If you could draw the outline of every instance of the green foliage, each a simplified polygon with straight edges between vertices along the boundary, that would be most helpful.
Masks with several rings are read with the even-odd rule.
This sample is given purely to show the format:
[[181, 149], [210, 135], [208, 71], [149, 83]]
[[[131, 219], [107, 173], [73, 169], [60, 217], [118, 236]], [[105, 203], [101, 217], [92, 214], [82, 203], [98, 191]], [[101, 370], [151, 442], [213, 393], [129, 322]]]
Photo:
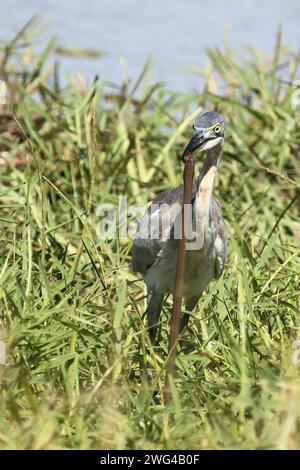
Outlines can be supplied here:
[[[209, 50], [210, 66], [207, 70], [204, 92], [187, 95], [168, 91], [158, 84], [144, 87], [147, 65], [135, 85], [129, 81], [118, 87], [96, 81], [89, 87], [74, 79], [65, 87], [61, 86], [56, 66], [50, 67], [47, 58], [55, 45], [51, 42], [38, 57], [31, 48], [31, 23], [8, 45], [3, 47], [0, 74], [9, 86], [9, 99], [0, 116], [1, 173], [0, 178], [0, 337], [7, 345], [7, 365], [0, 365], [0, 448], [56, 448], [300, 448], [300, 423], [299, 366], [292, 363], [293, 343], [299, 336], [300, 251], [299, 234], [300, 115], [292, 100], [295, 89], [279, 79], [282, 62], [290, 82], [297, 78], [296, 55], [282, 47], [278, 36], [274, 57], [267, 61], [253, 52], [247, 61], [236, 58], [232, 51]], [[127, 195], [130, 204], [147, 204], [155, 193], [181, 182], [182, 170], [177, 159], [191, 133], [190, 124], [202, 108], [219, 110], [227, 119], [227, 137], [215, 192], [222, 206], [229, 234], [229, 258], [222, 278], [211, 284], [195, 311], [179, 348], [172, 403], [166, 410], [162, 401], [171, 301], [167, 299], [162, 320], [160, 343], [154, 347], [150, 345], [144, 322], [144, 284], [129, 271], [131, 239], [97, 241], [98, 206], [102, 203], [118, 204], [118, 195]]]

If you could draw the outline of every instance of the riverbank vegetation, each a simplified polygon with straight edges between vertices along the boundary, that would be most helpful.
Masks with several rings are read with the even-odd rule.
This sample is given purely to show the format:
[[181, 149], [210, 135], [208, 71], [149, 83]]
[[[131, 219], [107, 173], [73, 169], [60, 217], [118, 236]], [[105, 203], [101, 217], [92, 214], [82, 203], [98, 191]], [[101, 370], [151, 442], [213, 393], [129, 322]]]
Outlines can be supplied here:
[[[250, 49], [242, 59], [230, 50], [207, 50], [207, 65], [199, 81], [199, 90], [185, 94], [170, 91], [160, 84], [146, 85], [147, 65], [135, 81], [127, 79], [120, 85], [103, 82], [101, 76], [89, 85], [75, 77], [64, 83], [52, 53], [56, 46], [52, 40], [37, 54], [36, 24], [30, 22], [11, 42], [2, 46], [0, 56], [0, 77], [6, 88], [6, 97], [0, 106], [0, 339], [6, 347], [5, 364], [0, 364], [0, 447], [22, 449], [86, 448], [90, 449], [241, 448], [300, 448], [300, 335], [299, 331], [300, 255], [299, 189], [300, 161], [300, 101], [295, 81], [299, 76], [299, 55], [282, 45], [280, 33], [276, 38], [273, 57], [266, 58]], [[127, 195], [129, 204], [147, 204], [156, 193], [181, 182], [182, 170], [178, 157], [189, 138], [195, 115], [204, 109], [218, 110], [226, 117], [227, 135], [215, 193], [222, 206], [229, 235], [229, 258], [222, 278], [211, 284], [195, 311], [179, 348], [172, 404], [166, 409], [162, 404], [171, 299], [167, 300], [162, 320], [159, 343], [154, 347], [150, 345], [144, 322], [144, 283], [129, 271], [131, 239], [98, 240], [99, 204], [118, 204], [120, 195]]]

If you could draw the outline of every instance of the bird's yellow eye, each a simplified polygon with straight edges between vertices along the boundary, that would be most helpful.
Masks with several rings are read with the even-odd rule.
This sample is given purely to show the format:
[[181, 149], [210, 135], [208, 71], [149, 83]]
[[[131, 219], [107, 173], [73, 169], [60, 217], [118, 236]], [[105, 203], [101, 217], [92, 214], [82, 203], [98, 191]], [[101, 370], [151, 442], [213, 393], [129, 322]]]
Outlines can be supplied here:
[[220, 124], [216, 124], [214, 128], [213, 129], [216, 134], [220, 133], [221, 129], [221, 128]]

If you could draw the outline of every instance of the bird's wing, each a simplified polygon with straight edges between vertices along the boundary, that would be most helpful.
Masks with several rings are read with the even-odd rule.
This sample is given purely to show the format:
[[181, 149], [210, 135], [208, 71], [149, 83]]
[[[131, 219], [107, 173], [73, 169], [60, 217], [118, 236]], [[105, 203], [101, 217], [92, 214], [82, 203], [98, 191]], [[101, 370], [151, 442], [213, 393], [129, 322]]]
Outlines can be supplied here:
[[[133, 243], [131, 268], [133, 272], [139, 272], [143, 274], [155, 263], [163, 249], [167, 241], [172, 235], [172, 228], [178, 213], [182, 210], [183, 198], [183, 187], [182, 185], [175, 188], [166, 190], [158, 195], [153, 201], [141, 219], [139, 223], [136, 236]], [[193, 187], [193, 197], [195, 197], [196, 191], [196, 186]]]
[[227, 257], [227, 234], [226, 229], [222, 215], [221, 207], [217, 201], [213, 197], [212, 202], [212, 212], [211, 216], [212, 230], [214, 238], [215, 258], [215, 276], [217, 279], [221, 275], [225, 265]]

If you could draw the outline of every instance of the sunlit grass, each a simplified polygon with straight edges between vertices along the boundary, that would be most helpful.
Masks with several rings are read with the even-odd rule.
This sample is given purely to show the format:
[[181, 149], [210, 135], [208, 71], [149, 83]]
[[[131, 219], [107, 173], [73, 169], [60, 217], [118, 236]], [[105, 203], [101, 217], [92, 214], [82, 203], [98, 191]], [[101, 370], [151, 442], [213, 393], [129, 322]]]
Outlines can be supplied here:
[[[292, 81], [297, 78], [296, 54], [283, 48], [278, 37], [274, 57], [269, 60], [254, 56], [247, 62], [236, 58], [232, 52], [208, 51], [211, 63], [204, 92], [187, 95], [171, 92], [158, 85], [144, 88], [143, 77], [114, 88], [98, 81], [81, 89], [75, 82], [62, 89], [56, 67], [53, 71], [46, 60], [55, 44], [50, 44], [39, 57], [30, 54], [32, 25], [2, 51], [1, 74], [10, 91], [8, 102], [1, 110], [0, 242], [0, 339], [7, 344], [7, 365], [0, 365], [0, 446], [4, 448], [300, 448], [300, 368], [292, 362], [294, 340], [299, 339], [300, 248], [299, 197], [300, 151], [300, 112], [293, 104], [294, 88], [279, 80], [278, 65], [289, 59], [285, 80]], [[219, 110], [227, 119], [227, 137], [215, 193], [221, 204], [229, 235], [229, 258], [222, 278], [211, 284], [195, 312], [179, 348], [173, 402], [167, 410], [161, 405], [171, 299], [165, 304], [159, 344], [151, 348], [144, 324], [144, 284], [129, 271], [131, 240], [97, 240], [96, 229], [99, 219], [96, 208], [102, 203], [118, 204], [118, 195], [127, 195], [130, 204], [147, 204], [155, 193], [181, 182], [182, 170], [177, 158], [190, 135], [193, 116], [204, 108]], [[29, 63], [22, 61], [26, 54], [32, 56]]]

